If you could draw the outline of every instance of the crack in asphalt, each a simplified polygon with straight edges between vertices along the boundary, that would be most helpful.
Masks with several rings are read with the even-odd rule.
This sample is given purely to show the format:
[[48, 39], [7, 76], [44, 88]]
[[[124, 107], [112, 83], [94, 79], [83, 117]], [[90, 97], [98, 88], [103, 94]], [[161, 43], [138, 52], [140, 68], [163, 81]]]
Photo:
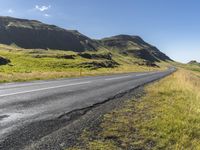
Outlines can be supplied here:
[[[4, 140], [0, 141], [0, 149], [4, 150], [11, 149], [16, 150], [20, 150], [24, 148], [33, 150], [38, 146], [34, 147], [35, 143], [39, 143], [39, 145], [43, 145], [42, 143], [46, 143], [41, 139], [45, 139], [49, 137], [54, 133], [62, 129], [63, 128], [71, 126], [69, 130], [67, 130], [66, 135], [67, 138], [70, 131], [74, 136], [76, 136], [76, 132], [74, 130], [73, 133], [71, 131], [73, 127], [74, 122], [81, 120], [82, 117], [87, 116], [87, 112], [94, 110], [99, 107], [103, 106], [105, 104], [115, 100], [118, 99], [122, 98], [123, 100], [124, 95], [126, 95], [139, 88], [142, 87], [147, 84], [158, 80], [172, 73], [173, 72], [168, 72], [168, 73], [156, 78], [155, 77], [144, 83], [136, 86], [133, 86], [132, 88], [122, 92], [120, 92], [111, 97], [107, 98], [106, 99], [91, 105], [84, 107], [77, 108], [71, 111], [64, 113], [61, 114], [52, 119], [46, 119], [33, 122], [31, 122], [12, 132], [12, 134], [7, 135], [7, 136]], [[2, 115], [4, 116], [0, 116], [0, 120], [5, 118], [10, 116], [6, 115]], [[60, 150], [59, 145], [55, 144], [54, 146], [49, 143], [48, 143], [52, 147], [56, 146]], [[76, 130], [79, 130], [83, 128], [79, 126], [77, 126], [80, 128]], [[108, 107], [112, 108], [112, 106], [107, 106], [104, 107]], [[59, 140], [54, 139], [58, 142], [57, 144], [59, 143]], [[41, 140], [43, 142], [41, 143], [40, 143]], [[102, 110], [103, 114], [104, 110]], [[97, 112], [96, 116], [99, 112]]]

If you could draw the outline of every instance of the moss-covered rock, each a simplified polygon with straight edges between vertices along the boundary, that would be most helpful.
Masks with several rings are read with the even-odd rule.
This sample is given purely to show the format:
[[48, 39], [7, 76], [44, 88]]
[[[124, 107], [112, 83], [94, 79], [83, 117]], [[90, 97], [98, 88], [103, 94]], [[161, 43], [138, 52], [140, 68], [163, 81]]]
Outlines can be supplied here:
[[104, 68], [113, 68], [118, 66], [119, 64], [116, 62], [112, 60], [108, 60], [104, 61], [98, 61], [88, 62], [80, 64], [80, 67], [93, 69]]
[[5, 65], [11, 62], [10, 61], [10, 60], [1, 56], [0, 57], [0, 65]]
[[150, 61], [142, 60], [144, 61], [139, 61], [134, 63], [140, 66], [144, 66], [153, 67], [158, 67], [159, 69], [159, 66], [155, 63]]
[[92, 54], [90, 53], [81, 53], [78, 55], [84, 58], [91, 59], [103, 59], [112, 60], [112, 54], [110, 53], [101, 54], [95, 53], [97, 54], [93, 53]]

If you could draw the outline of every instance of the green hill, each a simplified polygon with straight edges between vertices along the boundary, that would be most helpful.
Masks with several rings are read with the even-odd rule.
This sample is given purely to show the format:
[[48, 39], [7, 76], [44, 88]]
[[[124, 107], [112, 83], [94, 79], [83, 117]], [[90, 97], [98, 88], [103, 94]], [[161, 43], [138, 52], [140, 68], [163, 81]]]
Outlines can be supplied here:
[[20, 19], [8, 17], [0, 17], [0, 82], [17, 81], [44, 79], [79, 76], [120, 73], [129, 72], [157, 70], [164, 69], [172, 60], [154, 46], [150, 45], [141, 38], [137, 36], [123, 35], [119, 35], [99, 40], [92, 39], [76, 31], [63, 29], [54, 25], [48, 25], [38, 21], [34, 20]]

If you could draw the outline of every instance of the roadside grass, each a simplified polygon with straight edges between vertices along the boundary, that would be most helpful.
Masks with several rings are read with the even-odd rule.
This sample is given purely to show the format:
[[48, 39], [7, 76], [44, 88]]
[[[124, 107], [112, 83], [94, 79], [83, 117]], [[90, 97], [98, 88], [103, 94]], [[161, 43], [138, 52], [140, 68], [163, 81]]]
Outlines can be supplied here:
[[[130, 57], [123, 56], [117, 53], [113, 52], [112, 55], [113, 55], [112, 60], [121, 65], [114, 67], [100, 67], [95, 68], [85, 67], [81, 64], [97, 62], [102, 63], [107, 63], [108, 60], [104, 59], [90, 59], [84, 58], [80, 56], [76, 53], [71, 51], [51, 50], [32, 49], [26, 50], [18, 47], [8, 46], [0, 44], [0, 56], [4, 57], [11, 60], [10, 64], [0, 66], [0, 82], [26, 81], [31, 80], [50, 79], [70, 77], [88, 76], [99, 75], [105, 75], [110, 74], [132, 72], [146, 71], [161, 70], [167, 67], [156, 68], [144, 66], [140, 66], [133, 63], [136, 61], [141, 61]], [[95, 52], [88, 52], [86, 53], [104, 54], [108, 53], [108, 50], [104, 49]], [[72, 56], [72, 59], [68, 58], [62, 58], [65, 56]]]
[[200, 150], [200, 78], [189, 71], [181, 69], [179, 71], [160, 81], [146, 87], [145, 89], [146, 95], [139, 100], [134, 99], [126, 102], [122, 107], [114, 110], [103, 116], [103, 119], [98, 128], [93, 130], [87, 129], [84, 130], [80, 138], [81, 144], [80, 143], [69, 149], [72, 150], [82, 149], [95, 150], [117, 150], [124, 149], [143, 150], [148, 150], [152, 149], [157, 150], [163, 149], [178, 150]]
[[195, 73], [200, 73], [200, 66], [199, 65], [191, 64], [184, 64], [175, 62], [171, 62], [171, 64], [177, 67], [183, 68], [187, 70], [193, 71]]

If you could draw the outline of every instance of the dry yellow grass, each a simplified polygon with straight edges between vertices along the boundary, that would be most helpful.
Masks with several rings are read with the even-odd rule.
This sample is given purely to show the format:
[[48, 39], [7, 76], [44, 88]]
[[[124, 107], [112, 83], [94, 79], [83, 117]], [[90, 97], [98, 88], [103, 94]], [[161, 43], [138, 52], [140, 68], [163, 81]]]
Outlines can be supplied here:
[[116, 74], [133, 72], [150, 71], [157, 70], [153, 68], [143, 67], [141, 67], [128, 65], [124, 65], [116, 68], [103, 68], [94, 70], [84, 69], [72, 69], [68, 71], [47, 71], [41, 72], [43, 71], [37, 72], [39, 71], [21, 72], [12, 72], [8, 73], [0, 72], [0, 82], [17, 82], [24, 81], [39, 80], [56, 79], [61, 78], [65, 78], [85, 76], [90, 76], [105, 75]]

